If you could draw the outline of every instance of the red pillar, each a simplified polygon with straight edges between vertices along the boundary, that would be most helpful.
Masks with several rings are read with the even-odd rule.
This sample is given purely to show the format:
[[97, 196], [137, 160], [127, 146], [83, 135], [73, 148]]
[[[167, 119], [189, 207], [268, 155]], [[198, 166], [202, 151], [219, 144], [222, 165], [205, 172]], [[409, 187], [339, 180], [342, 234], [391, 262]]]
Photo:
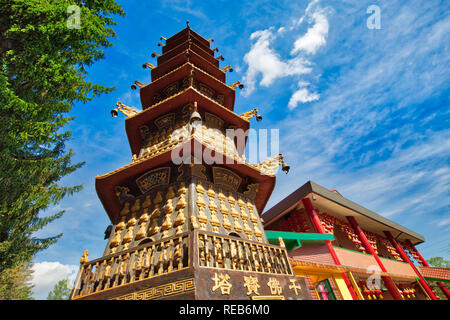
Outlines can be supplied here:
[[[429, 267], [430, 267], [428, 263], [408, 238], [406, 241], [409, 246], [415, 250], [420, 260], [424, 266]], [[436, 282], [449, 301], [450, 299], [450, 293], [449, 291], [443, 282], [439, 281], [437, 282]]]
[[402, 248], [397, 242], [389, 231], [384, 231], [385, 234], [391, 243], [396, 249], [397, 251], [401, 256], [404, 261], [408, 262], [413, 269], [417, 275], [422, 286], [425, 290], [432, 300], [438, 300], [438, 299], [432, 291], [418, 270], [411, 261]]
[[[353, 216], [347, 216], [347, 219], [358, 236], [365, 249], [369, 253], [374, 257], [382, 271], [383, 272], [387, 273], [387, 270], [373, 248], [370, 244], [365, 234]], [[398, 290], [393, 282], [390, 278], [386, 276], [381, 276], [383, 282], [395, 300], [403, 300], [403, 299]]]
[[[303, 198], [302, 202], [311, 221], [313, 225], [316, 232], [322, 234], [326, 233], [323, 228], [320, 220], [318, 216], [317, 212], [314, 208], [309, 198]], [[350, 281], [345, 273], [343, 273], [342, 276], [345, 283], [348, 288], [353, 300], [358, 300], [358, 297]], [[335, 264], [340, 266], [341, 264], [332, 245], [330, 240], [326, 240], [325, 243], [332, 257]]]
[[421, 261], [424, 266], [429, 267], [430, 267], [428, 263], [419, 252], [408, 238], [406, 241], [406, 242], [409, 246], [415, 250], [418, 256], [420, 261]]

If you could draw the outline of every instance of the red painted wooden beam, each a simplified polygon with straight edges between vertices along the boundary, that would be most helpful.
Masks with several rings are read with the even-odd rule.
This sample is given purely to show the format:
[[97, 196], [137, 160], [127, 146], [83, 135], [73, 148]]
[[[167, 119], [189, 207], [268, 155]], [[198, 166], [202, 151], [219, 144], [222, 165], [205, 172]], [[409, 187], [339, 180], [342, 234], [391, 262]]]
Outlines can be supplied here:
[[[322, 226], [320, 219], [309, 198], [303, 198], [302, 202], [311, 221], [316, 232], [319, 233], [324, 234], [326, 233]], [[354, 301], [359, 299], [350, 281], [347, 276], [347, 274], [343, 273], [342, 276], [345, 283]], [[329, 251], [333, 259], [333, 260], [336, 265], [341, 265], [341, 264], [332, 245], [330, 240], [325, 240], [325, 244]]]
[[415, 250], [418, 256], [420, 261], [421, 261], [424, 266], [429, 267], [430, 267], [428, 263], [420, 253], [415, 247], [409, 239], [407, 239], [406, 242], [409, 246]]
[[[420, 260], [424, 266], [429, 267], [430, 267], [428, 263], [408, 238], [406, 241], [409, 246], [413, 248], [416, 252]], [[443, 282], [439, 281], [436, 282], [448, 300], [450, 300], [450, 293], [446, 286]]]
[[432, 300], [438, 300], [438, 299], [426, 282], [418, 270], [411, 261], [402, 248], [397, 242], [389, 231], [384, 231], [384, 232], [386, 236], [394, 247], [395, 247], [397, 251], [401, 256], [404, 261], [408, 262], [413, 269], [417, 275], [420, 283], [427, 293]]
[[[362, 244], [368, 253], [369, 253], [374, 257], [382, 271], [387, 273], [387, 270], [373, 248], [370, 244], [365, 234], [353, 216], [347, 216], [347, 219], [358, 236]], [[382, 279], [386, 287], [389, 291], [395, 300], [403, 300], [403, 299], [399, 292], [394, 283], [390, 278], [386, 276], [381, 276]]]

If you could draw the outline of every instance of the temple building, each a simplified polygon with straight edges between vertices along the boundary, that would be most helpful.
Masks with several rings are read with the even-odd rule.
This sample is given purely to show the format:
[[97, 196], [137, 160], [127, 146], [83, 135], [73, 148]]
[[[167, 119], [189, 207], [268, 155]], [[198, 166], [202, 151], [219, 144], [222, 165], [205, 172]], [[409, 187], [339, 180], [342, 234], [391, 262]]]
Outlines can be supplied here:
[[146, 62], [143, 67], [151, 69], [152, 83], [145, 85], [137, 81], [132, 85], [132, 89], [140, 88], [142, 112], [118, 102], [111, 114], [116, 118], [120, 112], [126, 116], [125, 125], [132, 155], [130, 163], [109, 173], [96, 177], [96, 191], [112, 224], [105, 234], [108, 241], [102, 257], [89, 262], [87, 250], [82, 257], [80, 270], [71, 295], [71, 299], [260, 299], [312, 299], [304, 277], [295, 275], [282, 239], [272, 245], [266, 237], [260, 216], [275, 186], [275, 170], [281, 165], [288, 170], [281, 154], [257, 164], [247, 164], [244, 154], [246, 136], [230, 136], [227, 132], [247, 132], [250, 118], [261, 119], [255, 108], [238, 116], [234, 111], [235, 89], [244, 87], [239, 81], [230, 85], [225, 84], [225, 74], [231, 67], [218, 68], [223, 56], [215, 57], [216, 49], [209, 48], [213, 39], [206, 40], [188, 27], [168, 39], [161, 37], [162, 54], [152, 53], [157, 59], [157, 66]]
[[162, 54], [153, 53], [156, 64], [144, 63], [143, 68], [150, 69], [152, 83], [133, 82], [131, 89], [140, 91], [142, 111], [118, 102], [110, 114], [117, 118], [121, 112], [125, 117], [125, 128], [131, 151], [129, 163], [113, 171], [96, 177], [96, 192], [112, 224], [105, 231], [106, 246], [102, 257], [90, 260], [86, 249], [80, 261], [80, 267], [70, 299], [74, 300], [226, 299], [264, 300], [269, 299], [314, 300], [335, 299], [437, 299], [435, 290], [442, 290], [448, 298], [448, 291], [444, 283], [450, 280], [448, 269], [438, 270], [430, 267], [414, 246], [425, 241], [423, 237], [345, 198], [336, 191], [331, 191], [309, 181], [263, 214], [275, 184], [275, 174], [280, 165], [285, 173], [290, 171], [281, 154], [256, 164], [247, 163], [244, 153], [247, 139], [237, 134], [230, 136], [229, 132], [247, 132], [252, 118], [262, 120], [256, 108], [239, 115], [234, 112], [235, 90], [244, 86], [239, 81], [226, 85], [226, 72], [232, 72], [231, 66], [219, 67], [222, 56], [215, 57], [216, 48], [211, 48], [212, 39], [207, 40], [192, 30], [187, 22], [186, 28], [169, 38], [161, 37]]
[[[337, 190], [329, 190], [311, 181], [309, 181], [263, 214], [265, 232], [270, 242], [282, 237], [288, 249], [291, 264], [296, 275], [307, 277], [313, 299], [328, 300], [424, 300], [428, 299], [437, 300], [436, 290], [441, 290], [444, 297], [449, 298], [449, 292], [444, 282], [450, 283], [450, 269], [430, 267], [415, 246], [425, 241], [422, 236], [343, 197]], [[437, 284], [430, 286], [432, 281]]]

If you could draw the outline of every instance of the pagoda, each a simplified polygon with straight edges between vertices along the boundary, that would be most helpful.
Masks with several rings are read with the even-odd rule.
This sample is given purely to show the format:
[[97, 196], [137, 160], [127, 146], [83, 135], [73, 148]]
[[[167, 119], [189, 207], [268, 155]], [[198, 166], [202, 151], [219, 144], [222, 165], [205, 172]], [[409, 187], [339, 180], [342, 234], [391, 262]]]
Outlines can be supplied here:
[[112, 224], [105, 233], [108, 241], [102, 257], [89, 262], [87, 249], [80, 260], [81, 265], [71, 296], [72, 300], [81, 299], [147, 300], [156, 299], [312, 299], [304, 278], [294, 275], [283, 239], [273, 245], [266, 237], [260, 216], [275, 186], [275, 169], [282, 165], [287, 173], [288, 168], [284, 163], [281, 154], [258, 164], [247, 164], [244, 154], [246, 138], [241, 135], [229, 136], [229, 132], [247, 132], [251, 117], [261, 118], [255, 109], [240, 115], [234, 113], [235, 89], [244, 87], [239, 81], [231, 85], [226, 84], [226, 71], [232, 71], [230, 66], [220, 69], [219, 63], [223, 56], [215, 57], [216, 50], [209, 47], [213, 39], [206, 40], [191, 29], [188, 22], [186, 28], [169, 38], [161, 37], [162, 54], [152, 53], [158, 64], [145, 63], [142, 67], [151, 69], [151, 83], [146, 85], [135, 80], [132, 89], [140, 89], [142, 112], [118, 102], [111, 114], [118, 117], [119, 111], [126, 116], [125, 127], [132, 155], [130, 163], [111, 172], [96, 177], [96, 191]]

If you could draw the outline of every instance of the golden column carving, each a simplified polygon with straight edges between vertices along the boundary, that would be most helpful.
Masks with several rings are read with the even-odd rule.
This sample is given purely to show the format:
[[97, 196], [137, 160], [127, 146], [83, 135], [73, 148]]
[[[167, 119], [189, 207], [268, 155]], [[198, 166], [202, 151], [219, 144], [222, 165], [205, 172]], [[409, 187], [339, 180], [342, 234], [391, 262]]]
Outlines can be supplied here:
[[196, 186], [197, 196], [196, 204], [197, 204], [199, 211], [198, 216], [197, 218], [200, 223], [200, 229], [202, 230], [206, 230], [206, 224], [208, 220], [208, 218], [204, 211], [204, 209], [206, 206], [206, 204], [203, 198], [203, 194], [205, 191], [200, 181], [198, 181]]
[[150, 216], [151, 221], [151, 225], [149, 229], [148, 230], [148, 235], [151, 236], [159, 232], [160, 228], [158, 225], [158, 218], [161, 214], [161, 212], [159, 208], [159, 205], [162, 201], [162, 197], [160, 192], [158, 191], [153, 201], [154, 208]]

